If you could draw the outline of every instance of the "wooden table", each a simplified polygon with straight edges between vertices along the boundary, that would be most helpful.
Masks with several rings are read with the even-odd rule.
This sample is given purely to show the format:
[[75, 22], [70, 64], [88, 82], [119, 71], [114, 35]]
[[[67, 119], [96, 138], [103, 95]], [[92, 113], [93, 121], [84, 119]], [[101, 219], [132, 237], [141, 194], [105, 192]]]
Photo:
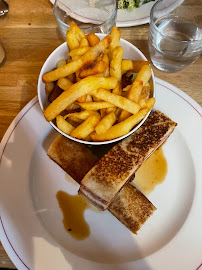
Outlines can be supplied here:
[[[7, 53], [7, 60], [4, 66], [0, 70], [0, 139], [1, 139], [12, 121], [21, 110], [31, 99], [37, 95], [37, 81], [40, 70], [45, 60], [54, 49], [63, 42], [62, 38], [59, 31], [53, 14], [52, 5], [48, 0], [31, 0], [27, 1], [19, 0], [8, 0], [10, 7], [9, 15], [0, 18], [0, 38], [4, 45]], [[197, 61], [185, 70], [178, 73], [170, 74], [164, 73], [153, 68], [155, 76], [160, 78], [178, 87], [185, 92], [202, 105], [202, 58], [200, 57]], [[135, 45], [149, 58], [148, 45], [148, 24], [140, 26], [121, 28], [122, 37]], [[11, 268], [15, 268], [0, 243], [0, 267]], [[199, 0], [190, 0], [190, 6], [193, 12], [197, 10], [197, 6], [201, 4]]]

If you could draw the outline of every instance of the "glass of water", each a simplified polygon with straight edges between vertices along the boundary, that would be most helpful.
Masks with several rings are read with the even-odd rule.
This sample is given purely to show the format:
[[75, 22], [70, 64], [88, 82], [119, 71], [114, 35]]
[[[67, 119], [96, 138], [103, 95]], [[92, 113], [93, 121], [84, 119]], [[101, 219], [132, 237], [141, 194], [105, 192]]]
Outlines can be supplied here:
[[54, 4], [54, 13], [60, 30], [64, 39], [69, 26], [68, 24], [73, 20], [83, 31], [86, 34], [93, 32], [96, 33], [103, 33], [110, 34], [112, 26], [116, 24], [117, 11], [118, 7], [118, 0], [56, 0]]
[[159, 0], [154, 5], [151, 11], [150, 16], [149, 39], [149, 48], [151, 60], [154, 66], [158, 69], [165, 72], [174, 72], [181, 71], [196, 60], [202, 54], [202, 22], [201, 18], [202, 10], [202, 5], [198, 8], [194, 10], [194, 4], [192, 8], [187, 8], [187, 0]]

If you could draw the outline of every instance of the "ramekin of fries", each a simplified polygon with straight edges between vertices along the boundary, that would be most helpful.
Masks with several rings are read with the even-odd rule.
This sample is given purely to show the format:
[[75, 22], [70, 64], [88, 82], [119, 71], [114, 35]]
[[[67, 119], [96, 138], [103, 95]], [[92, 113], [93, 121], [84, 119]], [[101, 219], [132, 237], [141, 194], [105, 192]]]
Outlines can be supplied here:
[[77, 25], [72, 21], [66, 35], [66, 42], [56, 48], [43, 65], [38, 82], [38, 98], [46, 120], [59, 132], [63, 135], [71, 139], [81, 143], [97, 145], [111, 143], [123, 139], [138, 129], [146, 119], [155, 103], [155, 89], [154, 76], [151, 67], [143, 54], [132, 44], [122, 39], [120, 30], [114, 26], [110, 35], [98, 34], [93, 33], [85, 35]]

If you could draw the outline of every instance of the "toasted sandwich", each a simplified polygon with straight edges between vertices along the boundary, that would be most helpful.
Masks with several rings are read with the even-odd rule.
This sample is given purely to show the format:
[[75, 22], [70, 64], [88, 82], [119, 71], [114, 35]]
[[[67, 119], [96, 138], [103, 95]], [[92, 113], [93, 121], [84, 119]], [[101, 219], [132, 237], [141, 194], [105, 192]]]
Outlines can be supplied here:
[[108, 153], [104, 155], [84, 177], [81, 182], [79, 193], [85, 197], [100, 210], [104, 210], [108, 208], [117, 194], [130, 180], [134, 178], [135, 173], [141, 165], [171, 134], [177, 124], [165, 115], [159, 111], [155, 111], [149, 115], [149, 116], [143, 125], [134, 133], [114, 146]]
[[[82, 144], [73, 141], [66, 138], [60, 135], [53, 141], [48, 150], [48, 156], [62, 168], [66, 172], [79, 184], [83, 178], [91, 168], [95, 165], [99, 158], [91, 152], [91, 150]], [[141, 227], [152, 214], [156, 208], [144, 195], [133, 186], [131, 184], [127, 184], [117, 195], [109, 206], [108, 209], [115, 217], [131, 231], [136, 234]]]

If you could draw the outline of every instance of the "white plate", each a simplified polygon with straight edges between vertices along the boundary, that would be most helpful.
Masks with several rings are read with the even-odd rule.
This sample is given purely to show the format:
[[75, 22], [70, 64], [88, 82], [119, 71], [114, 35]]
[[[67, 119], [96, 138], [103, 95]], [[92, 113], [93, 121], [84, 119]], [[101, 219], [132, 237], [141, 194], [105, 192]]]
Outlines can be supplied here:
[[157, 78], [156, 96], [157, 100], [155, 108], [160, 110], [179, 124], [172, 135], [162, 147], [168, 163], [168, 173], [164, 182], [160, 185], [150, 194], [149, 198], [157, 208], [153, 216], [149, 218], [136, 237], [108, 212], [101, 213], [86, 210], [85, 215], [91, 231], [90, 235], [87, 239], [80, 241], [72, 239], [62, 226], [62, 215], [56, 199], [56, 193], [59, 189], [75, 195], [79, 186], [67, 180], [67, 176], [61, 168], [48, 158], [46, 151], [56, 134], [54, 129], [44, 120], [37, 98], [33, 99], [19, 114], [10, 126], [1, 143], [0, 156], [0, 235], [3, 246], [18, 270], [29, 269], [44, 270], [67, 269], [78, 270], [82, 269], [95, 270], [105, 269], [110, 270], [124, 270], [135, 269], [142, 270], [199, 269], [202, 259], [201, 253], [202, 249], [202, 217], [201, 213], [202, 197], [202, 183], [201, 179], [202, 171], [201, 161], [202, 157], [202, 136], [201, 107], [187, 95], [175, 87]]
[[[156, 1], [152, 1], [150, 2], [142, 5], [138, 8], [134, 8], [132, 11], [126, 10], [118, 10], [117, 17], [116, 27], [124, 27], [135, 26], [144, 24], [149, 23], [150, 19], [150, 11], [155, 2]], [[51, 3], [54, 4], [55, 0], [50, 0]]]

